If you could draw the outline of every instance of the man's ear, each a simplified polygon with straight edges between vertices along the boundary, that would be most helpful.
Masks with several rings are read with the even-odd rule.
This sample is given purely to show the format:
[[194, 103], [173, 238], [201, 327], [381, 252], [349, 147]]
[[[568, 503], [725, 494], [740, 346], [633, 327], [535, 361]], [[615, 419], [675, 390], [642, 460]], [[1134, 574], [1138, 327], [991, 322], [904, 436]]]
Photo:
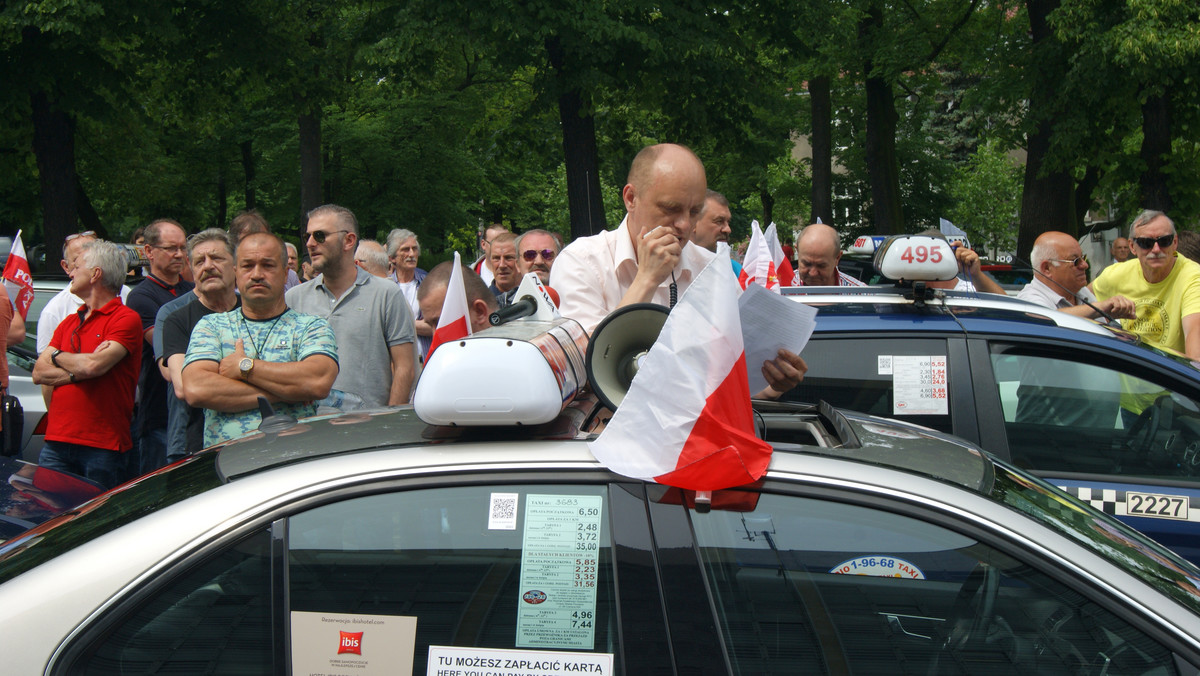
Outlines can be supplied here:
[[631, 184], [626, 184], [622, 190], [622, 198], [627, 211], [631, 211], [633, 207], [633, 203], [636, 197], [636, 188]]
[[479, 299], [469, 302], [471, 315], [469, 319], [471, 322], [473, 332], [475, 326], [490, 326], [489, 319], [491, 312], [486, 301]]
[[67, 263], [63, 258], [61, 261], [60, 259], [60, 265], [65, 273], [70, 274], [70, 270]]

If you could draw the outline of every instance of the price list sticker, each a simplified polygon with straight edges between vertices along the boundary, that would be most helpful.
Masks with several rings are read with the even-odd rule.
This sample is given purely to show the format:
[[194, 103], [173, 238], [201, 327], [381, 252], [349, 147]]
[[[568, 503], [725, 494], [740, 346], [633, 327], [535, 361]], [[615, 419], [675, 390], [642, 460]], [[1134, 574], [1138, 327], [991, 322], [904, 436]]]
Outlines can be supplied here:
[[516, 642], [516, 647], [570, 648], [590, 650], [594, 647], [595, 614], [602, 506], [602, 496], [530, 495], [526, 498]]
[[946, 356], [893, 356], [893, 415], [946, 415], [948, 410], [947, 370]]

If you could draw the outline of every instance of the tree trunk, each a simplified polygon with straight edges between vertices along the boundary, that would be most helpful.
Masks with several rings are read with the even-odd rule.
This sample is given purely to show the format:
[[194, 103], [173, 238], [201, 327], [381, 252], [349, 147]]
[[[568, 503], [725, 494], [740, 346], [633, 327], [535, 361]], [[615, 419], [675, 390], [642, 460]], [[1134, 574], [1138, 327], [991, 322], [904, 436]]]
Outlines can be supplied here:
[[77, 180], [73, 138], [74, 126], [67, 113], [56, 108], [45, 91], [38, 91], [31, 96], [33, 131], [33, 148], [39, 173], [39, 183], [43, 217], [43, 237], [46, 244], [46, 269], [57, 271], [62, 249], [58, 244], [64, 241], [66, 236], [76, 231], [78, 224]]
[[299, 223], [302, 231], [307, 221], [307, 213], [323, 203], [322, 194], [321, 120], [319, 111], [299, 115], [299, 133], [301, 176], [300, 207], [301, 211]]
[[77, 209], [81, 229], [96, 232], [99, 237], [103, 239], [110, 239], [106, 229], [100, 221], [98, 214], [95, 210], [77, 174], [76, 177]]
[[1173, 203], [1167, 183], [1166, 171], [1171, 151], [1171, 112], [1169, 102], [1165, 93], [1148, 97], [1142, 108], [1143, 142], [1139, 153], [1146, 167], [1140, 178], [1140, 183], [1143, 208], [1169, 212], [1173, 210]]
[[[775, 199], [767, 189], [760, 189], [760, 199], [763, 211], [762, 218], [762, 227], [765, 230], [773, 220], [773, 210]], [[780, 237], [781, 243], [790, 244], [790, 237]], [[786, 231], [791, 232], [790, 226]]]
[[1074, 191], [1074, 217], [1073, 221], [1074, 229], [1067, 231], [1077, 236], [1084, 231], [1084, 224], [1087, 212], [1092, 204], [1092, 196], [1100, 180], [1100, 170], [1098, 166], [1090, 165], [1086, 168], [1084, 176], [1076, 185]]
[[1066, 56], [1061, 49], [1054, 49], [1054, 34], [1047, 20], [1048, 15], [1059, 6], [1059, 0], [1026, 0], [1033, 46], [1040, 67], [1031, 71], [1036, 79], [1031, 89], [1028, 117], [1036, 121], [1036, 127], [1027, 140], [1027, 153], [1016, 255], [1027, 261], [1034, 242], [1039, 235], [1047, 231], [1070, 229], [1076, 221], [1074, 201], [1074, 180], [1064, 171], [1047, 171], [1046, 162], [1054, 133], [1054, 120], [1053, 101], [1067, 69]]
[[899, 181], [899, 174], [895, 142], [896, 125], [898, 120], [891, 83], [879, 77], [867, 77], [865, 85], [867, 100], [867, 121], [865, 147], [866, 161], [870, 180], [874, 221], [873, 232], [883, 235], [901, 234], [905, 231]]
[[810, 138], [812, 153], [811, 172], [812, 178], [810, 223], [815, 223], [819, 219], [826, 224], [833, 223], [832, 204], [832, 148], [831, 85], [829, 76], [818, 76], [810, 80], [808, 85], [812, 110], [812, 130]]
[[584, 103], [581, 90], [576, 86], [566, 86], [563, 73], [564, 65], [564, 53], [561, 40], [558, 36], [549, 36], [545, 42], [549, 62], [559, 83], [559, 110], [562, 129], [571, 235], [572, 239], [595, 234], [607, 229], [600, 186], [594, 117], [584, 113]]
[[251, 210], [256, 208], [256, 168], [252, 151], [252, 140], [247, 140], [240, 143], [241, 156], [241, 160], [244, 176], [244, 201], [246, 210]]

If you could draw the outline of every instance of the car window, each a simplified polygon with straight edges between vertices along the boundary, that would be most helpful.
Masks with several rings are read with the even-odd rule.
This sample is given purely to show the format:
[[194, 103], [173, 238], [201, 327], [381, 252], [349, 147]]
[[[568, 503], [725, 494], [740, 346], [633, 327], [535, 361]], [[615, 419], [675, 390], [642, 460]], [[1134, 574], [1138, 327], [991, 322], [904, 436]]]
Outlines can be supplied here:
[[697, 541], [711, 585], [729, 659], [735, 674], [798, 673], [895, 673], [938, 674], [1045, 673], [1176, 674], [1171, 652], [1120, 618], [1043, 573], [971, 537], [934, 524], [874, 508], [799, 497], [762, 494], [751, 512], [719, 511], [692, 514]]
[[1119, 371], [1104, 365], [1085, 363], [1005, 344], [991, 345], [991, 362], [1000, 396], [1009, 446], [1014, 464], [1040, 472], [1068, 472], [1150, 477], [1194, 477], [1200, 474], [1200, 408], [1196, 401], [1136, 374]]
[[[253, 535], [177, 579], [117, 626], [76, 664], [98, 673], [140, 673], [150, 665], [190, 673], [282, 673], [277, 660], [291, 660], [291, 673], [334, 673], [388, 663], [391, 673], [426, 673], [429, 663], [466, 674], [465, 667], [491, 665], [487, 660], [570, 661], [582, 673], [593, 673], [592, 665], [602, 665], [602, 673], [613, 673], [618, 634], [605, 486], [458, 486], [385, 493], [339, 501], [299, 513], [286, 519], [286, 545], [273, 557], [267, 533]], [[286, 597], [286, 611], [275, 602]]]
[[811, 340], [804, 348], [801, 355], [808, 367], [802, 383], [785, 395], [784, 400], [815, 403], [823, 399], [836, 407], [880, 416], [897, 418], [947, 432], [952, 431], [947, 344], [945, 340], [913, 338], [897, 339], [859, 339], [824, 338]]

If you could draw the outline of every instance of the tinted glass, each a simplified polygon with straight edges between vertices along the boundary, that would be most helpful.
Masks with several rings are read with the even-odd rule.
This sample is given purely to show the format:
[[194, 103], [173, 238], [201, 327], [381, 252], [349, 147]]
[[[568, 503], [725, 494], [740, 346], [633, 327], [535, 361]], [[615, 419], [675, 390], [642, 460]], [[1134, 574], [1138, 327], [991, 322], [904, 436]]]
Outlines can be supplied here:
[[[933, 339], [855, 339], [826, 338], [811, 340], [801, 353], [808, 367], [803, 382], [784, 396], [785, 400], [815, 403], [823, 399], [836, 407], [887, 417], [894, 417], [942, 431], [952, 432], [946, 340]], [[936, 367], [930, 363], [941, 358], [941, 379], [933, 378]]]
[[993, 344], [991, 357], [1004, 415], [1005, 427], [1014, 464], [1034, 470], [1153, 477], [1195, 477], [1200, 475], [1200, 406], [1196, 401], [1134, 374], [1043, 353], [1033, 353], [1020, 347]]
[[[373, 627], [344, 620], [370, 618], [397, 624], [415, 618], [415, 630], [396, 629], [387, 642], [412, 650], [412, 673], [425, 673], [431, 646], [452, 663], [484, 654], [478, 648], [518, 651], [529, 658], [561, 650], [612, 655], [618, 648], [606, 490], [599, 486], [480, 486], [388, 493], [336, 503], [298, 515], [290, 520], [288, 562], [293, 654], [301, 645], [300, 623], [313, 621], [353, 633], [365, 630], [363, 645], [370, 639]], [[332, 644], [335, 639], [318, 630], [313, 640]]]
[[734, 673], [748, 675], [775, 673], [972, 674], [1176, 673], [1171, 653], [1110, 612], [1048, 576], [975, 539], [926, 522], [872, 508], [787, 496], [763, 495], [752, 512], [716, 511], [691, 514]]

